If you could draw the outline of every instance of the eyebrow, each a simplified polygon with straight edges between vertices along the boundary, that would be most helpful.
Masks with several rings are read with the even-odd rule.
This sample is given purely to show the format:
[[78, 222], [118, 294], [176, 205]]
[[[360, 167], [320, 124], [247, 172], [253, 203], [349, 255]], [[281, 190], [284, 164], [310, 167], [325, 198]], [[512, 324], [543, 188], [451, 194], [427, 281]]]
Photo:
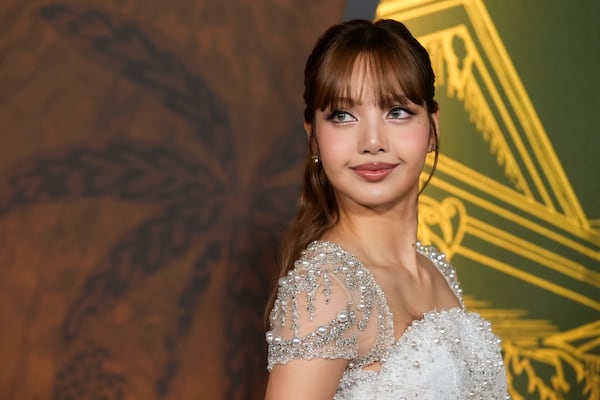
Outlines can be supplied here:
[[[391, 95], [393, 96], [388, 96], [382, 99], [378, 99], [377, 106], [382, 107], [390, 107], [395, 105], [406, 106], [414, 103], [405, 95], [396, 96], [398, 95]], [[355, 99], [351, 97], [342, 96], [344, 97], [338, 97], [334, 99], [327, 105], [322, 109], [322, 111], [328, 108], [345, 107], [352, 107], [356, 105], [362, 105], [361, 99]]]
[[340, 105], [353, 106], [358, 104], [358, 105], [362, 104], [360, 100], [355, 100], [354, 98], [350, 97], [337, 97], [330, 103], [333, 105]]

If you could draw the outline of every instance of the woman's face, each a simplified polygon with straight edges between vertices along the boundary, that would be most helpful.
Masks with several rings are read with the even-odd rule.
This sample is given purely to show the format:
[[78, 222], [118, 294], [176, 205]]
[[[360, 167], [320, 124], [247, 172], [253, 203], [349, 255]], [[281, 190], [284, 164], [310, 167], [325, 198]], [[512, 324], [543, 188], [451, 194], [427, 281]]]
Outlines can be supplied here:
[[[313, 152], [318, 154], [325, 172], [335, 191], [340, 210], [350, 207], [360, 206], [370, 208], [387, 209], [404, 204], [414, 208], [419, 190], [419, 177], [424, 165], [427, 152], [434, 139], [431, 134], [430, 120], [426, 109], [421, 105], [414, 104], [406, 98], [385, 107], [378, 105], [370, 79], [364, 68], [354, 67], [351, 83], [351, 96], [353, 101], [341, 101], [342, 106], [315, 112], [314, 126], [306, 126], [307, 132], [315, 135], [312, 142]], [[433, 120], [437, 125], [437, 114], [433, 114]]]

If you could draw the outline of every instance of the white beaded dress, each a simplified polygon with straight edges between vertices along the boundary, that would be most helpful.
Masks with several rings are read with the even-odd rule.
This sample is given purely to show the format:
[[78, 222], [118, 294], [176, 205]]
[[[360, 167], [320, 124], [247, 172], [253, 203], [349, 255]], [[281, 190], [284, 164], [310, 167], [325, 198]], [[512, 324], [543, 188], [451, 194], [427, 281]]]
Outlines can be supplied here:
[[[369, 270], [357, 258], [333, 242], [315, 241], [304, 250], [294, 269], [280, 279], [276, 300], [270, 315], [270, 330], [265, 334], [268, 345], [268, 370], [295, 359], [345, 359], [349, 362], [337, 389], [334, 400], [418, 400], [509, 399], [505, 371], [500, 349], [500, 340], [491, 330], [490, 323], [464, 307], [461, 290], [453, 267], [435, 247], [417, 244], [417, 251], [431, 260], [444, 276], [461, 303], [460, 307], [426, 313], [421, 320], [413, 321], [399, 339], [395, 339], [392, 313], [389, 308], [384, 293]], [[362, 369], [375, 362], [381, 363], [378, 371]]]

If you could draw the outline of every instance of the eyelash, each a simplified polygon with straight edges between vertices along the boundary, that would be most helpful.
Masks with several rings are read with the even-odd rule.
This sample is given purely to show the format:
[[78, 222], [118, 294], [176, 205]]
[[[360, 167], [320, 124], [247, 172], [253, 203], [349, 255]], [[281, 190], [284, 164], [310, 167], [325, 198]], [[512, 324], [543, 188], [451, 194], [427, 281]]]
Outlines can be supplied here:
[[336, 117], [343, 116], [352, 116], [349, 112], [341, 110], [333, 110], [326, 115], [326, 120], [328, 121], [341, 122], [346, 122], [344, 121], [336, 121]]
[[[408, 114], [408, 116], [412, 116], [415, 115], [415, 112], [406, 107], [398, 106], [393, 106], [395, 107], [391, 107], [387, 115], [391, 115], [391, 114], [399, 111]], [[409, 117], [406, 116], [398, 118], [399, 119], [404, 119]]]
[[[408, 116], [397, 117], [392, 119], [403, 119], [407, 118], [416, 114], [415, 112], [406, 107], [400, 106], [394, 106], [390, 108], [387, 114], [389, 116], [393, 113], [397, 113], [399, 112], [408, 114]], [[352, 114], [346, 111], [340, 110], [333, 110], [326, 115], [326, 120], [336, 122], [342, 123], [347, 121], [336, 120], [336, 117], [344, 116], [345, 117], [349, 116], [353, 118]]]

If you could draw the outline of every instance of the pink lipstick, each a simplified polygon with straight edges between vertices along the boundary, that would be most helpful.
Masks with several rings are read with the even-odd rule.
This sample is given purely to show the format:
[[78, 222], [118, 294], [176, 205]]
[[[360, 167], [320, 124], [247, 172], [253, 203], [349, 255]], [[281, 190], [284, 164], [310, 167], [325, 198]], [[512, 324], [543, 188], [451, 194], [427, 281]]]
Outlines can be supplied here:
[[393, 171], [397, 164], [393, 164], [381, 162], [373, 162], [359, 165], [352, 168], [355, 173], [367, 181], [372, 182], [377, 182], [382, 180]]

